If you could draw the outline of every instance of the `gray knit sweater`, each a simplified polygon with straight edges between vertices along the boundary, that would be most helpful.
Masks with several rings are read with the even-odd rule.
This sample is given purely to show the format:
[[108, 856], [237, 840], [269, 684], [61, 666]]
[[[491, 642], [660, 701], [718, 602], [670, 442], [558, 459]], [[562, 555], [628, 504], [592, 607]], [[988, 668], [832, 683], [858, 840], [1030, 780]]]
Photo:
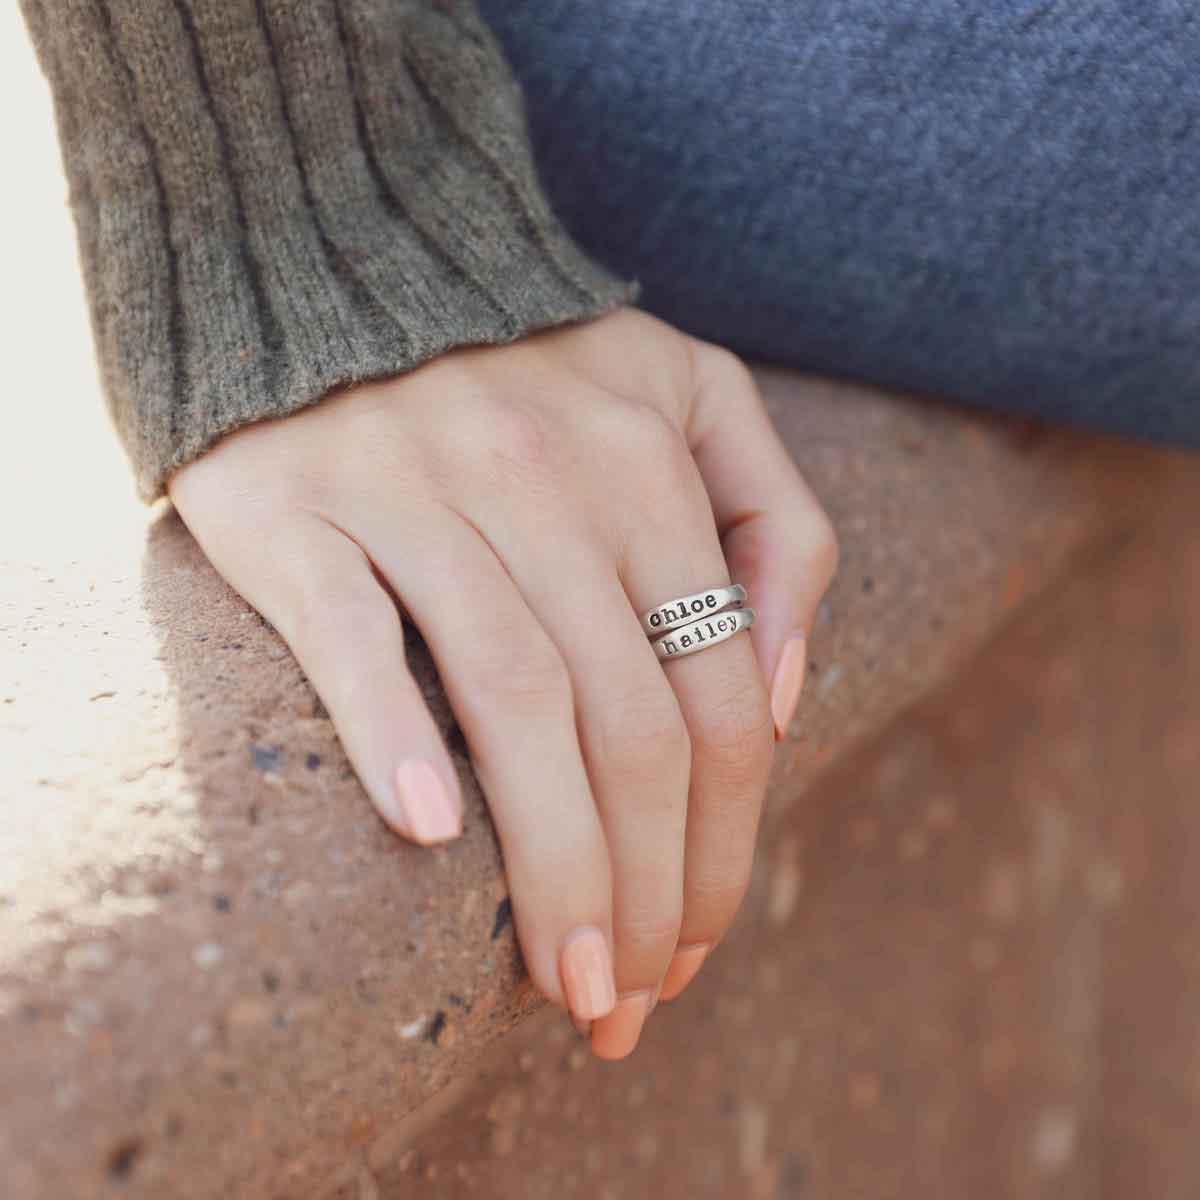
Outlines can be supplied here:
[[146, 502], [161, 496], [165, 478], [239, 424], [300, 409], [340, 384], [403, 372], [455, 345], [505, 342], [537, 328], [592, 316], [632, 299], [637, 286], [617, 279], [583, 254], [552, 217], [535, 177], [519, 89], [472, 0], [21, 0], [42, 65], [51, 85], [106, 399]]

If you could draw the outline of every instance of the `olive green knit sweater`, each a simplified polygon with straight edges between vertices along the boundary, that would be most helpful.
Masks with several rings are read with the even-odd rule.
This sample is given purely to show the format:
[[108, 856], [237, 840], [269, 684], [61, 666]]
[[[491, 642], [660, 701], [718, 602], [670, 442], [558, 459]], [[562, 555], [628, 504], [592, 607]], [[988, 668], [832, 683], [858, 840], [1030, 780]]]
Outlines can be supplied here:
[[194, 458], [226, 431], [253, 420], [295, 411], [344, 383], [402, 372], [455, 345], [508, 341], [534, 329], [594, 315], [632, 299], [635, 287], [614, 277], [581, 253], [549, 212], [532, 165], [520, 93], [496, 42], [469, 0], [21, 0], [43, 68], [51, 84], [105, 395], [144, 500], [155, 500], [172, 469]]

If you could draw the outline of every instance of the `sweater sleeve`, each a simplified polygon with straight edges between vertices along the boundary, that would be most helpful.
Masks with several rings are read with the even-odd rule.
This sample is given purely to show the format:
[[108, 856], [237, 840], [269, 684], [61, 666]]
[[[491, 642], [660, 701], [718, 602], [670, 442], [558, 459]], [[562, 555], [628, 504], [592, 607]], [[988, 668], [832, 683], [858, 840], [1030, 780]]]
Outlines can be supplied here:
[[595, 316], [632, 299], [637, 289], [589, 259], [556, 222], [539, 187], [528, 141], [521, 95], [495, 39], [468, 0], [21, 0], [40, 61], [51, 86], [104, 393], [144, 501], [160, 497], [167, 476], [238, 425], [299, 410], [342, 384], [403, 372], [456, 345], [505, 342], [539, 328]]

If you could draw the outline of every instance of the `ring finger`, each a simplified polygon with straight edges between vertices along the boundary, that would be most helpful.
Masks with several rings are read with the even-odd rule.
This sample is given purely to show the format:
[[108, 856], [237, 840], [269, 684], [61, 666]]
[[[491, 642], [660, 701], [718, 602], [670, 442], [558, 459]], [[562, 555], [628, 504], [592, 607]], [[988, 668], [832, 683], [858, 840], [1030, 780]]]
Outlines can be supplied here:
[[[680, 941], [662, 984], [662, 993], [667, 999], [681, 991], [733, 920], [748, 884], [761, 808], [774, 751], [774, 731], [769, 700], [751, 638], [736, 635], [698, 652], [661, 664], [678, 699], [690, 735], [692, 756], [685, 849], [684, 909]], [[637, 615], [675, 598], [729, 584], [730, 577], [708, 495], [697, 468], [681, 437], [678, 453], [659, 454], [659, 467], [670, 486], [629, 527], [620, 574]]]

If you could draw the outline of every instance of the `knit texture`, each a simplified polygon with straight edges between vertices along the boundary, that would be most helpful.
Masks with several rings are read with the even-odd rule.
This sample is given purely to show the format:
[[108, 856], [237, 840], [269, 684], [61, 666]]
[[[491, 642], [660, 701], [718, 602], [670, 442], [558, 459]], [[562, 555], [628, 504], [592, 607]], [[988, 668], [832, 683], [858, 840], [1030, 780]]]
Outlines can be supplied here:
[[522, 96], [492, 34], [466, 0], [21, 0], [43, 69], [51, 84], [104, 391], [143, 500], [157, 500], [168, 475], [239, 425], [301, 409], [340, 385], [403, 372], [456, 345], [506, 342], [539, 328], [591, 317], [634, 299], [637, 285], [617, 278], [581, 252], [552, 215], [539, 186], [528, 143]]

